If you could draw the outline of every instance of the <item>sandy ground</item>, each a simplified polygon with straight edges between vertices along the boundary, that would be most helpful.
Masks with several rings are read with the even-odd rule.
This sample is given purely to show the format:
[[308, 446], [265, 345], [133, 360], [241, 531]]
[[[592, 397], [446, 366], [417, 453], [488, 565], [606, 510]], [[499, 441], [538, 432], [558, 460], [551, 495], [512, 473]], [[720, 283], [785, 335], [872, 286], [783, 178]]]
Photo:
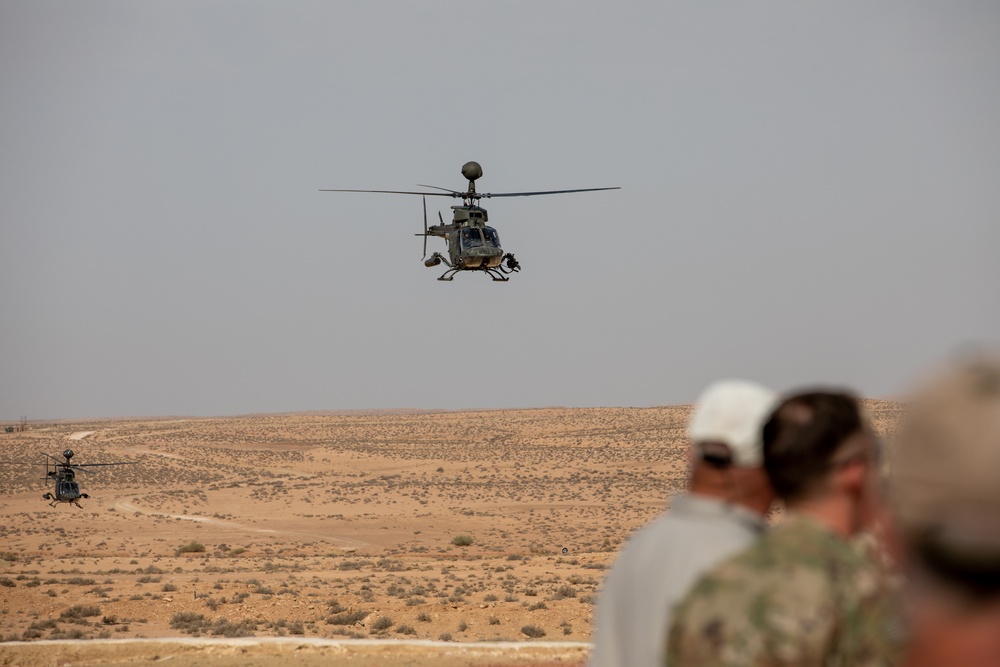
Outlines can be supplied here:
[[[687, 460], [684, 432], [689, 406], [637, 409], [564, 409], [426, 414], [278, 415], [208, 419], [116, 421], [33, 425], [26, 432], [0, 434], [0, 640], [0, 664], [138, 664], [169, 656], [177, 664], [281, 664], [287, 655], [329, 664], [583, 664], [593, 622], [594, 602], [607, 567], [629, 534], [658, 514], [685, 485]], [[72, 446], [77, 464], [133, 460], [137, 465], [101, 468], [76, 477], [90, 499], [51, 508], [43, 501], [42, 452], [55, 455]], [[892, 432], [900, 407], [889, 402], [869, 402], [879, 431]], [[211, 644], [119, 641], [162, 638], [211, 639]]]

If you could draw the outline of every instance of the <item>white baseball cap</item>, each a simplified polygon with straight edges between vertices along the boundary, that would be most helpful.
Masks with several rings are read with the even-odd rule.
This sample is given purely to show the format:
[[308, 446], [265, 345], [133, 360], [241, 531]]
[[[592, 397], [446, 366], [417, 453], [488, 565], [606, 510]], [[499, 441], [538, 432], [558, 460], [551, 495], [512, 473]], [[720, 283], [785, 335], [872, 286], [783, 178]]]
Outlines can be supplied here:
[[722, 380], [709, 385], [699, 397], [688, 427], [688, 435], [696, 446], [700, 443], [722, 443], [729, 447], [734, 465], [741, 467], [756, 467], [762, 465], [762, 429], [779, 402], [778, 394], [757, 383], [741, 380]]

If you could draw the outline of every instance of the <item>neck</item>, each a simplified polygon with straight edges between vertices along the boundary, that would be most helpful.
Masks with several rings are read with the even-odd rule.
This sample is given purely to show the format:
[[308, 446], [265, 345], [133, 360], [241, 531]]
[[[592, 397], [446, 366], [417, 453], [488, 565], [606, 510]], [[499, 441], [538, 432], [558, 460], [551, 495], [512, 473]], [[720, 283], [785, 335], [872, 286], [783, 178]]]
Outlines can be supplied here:
[[798, 514], [809, 517], [825, 526], [844, 539], [848, 539], [855, 535], [860, 530], [861, 522], [857, 505], [844, 495], [830, 495], [816, 498], [810, 498], [788, 503], [789, 510]]
[[715, 499], [741, 506], [762, 516], [766, 514], [770, 507], [773, 497], [769, 487], [763, 489], [752, 480], [746, 478], [744, 471], [738, 470], [718, 471], [714, 470], [709, 474], [695, 474], [691, 480], [690, 493]]

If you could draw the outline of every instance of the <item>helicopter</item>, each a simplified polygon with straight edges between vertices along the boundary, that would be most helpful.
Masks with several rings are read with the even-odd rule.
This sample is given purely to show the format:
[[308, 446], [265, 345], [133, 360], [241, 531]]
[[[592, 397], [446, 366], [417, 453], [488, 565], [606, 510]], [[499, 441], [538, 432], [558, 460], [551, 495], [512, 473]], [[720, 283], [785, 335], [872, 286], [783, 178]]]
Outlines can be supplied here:
[[50, 506], [54, 507], [59, 503], [71, 503], [82, 509], [78, 501], [82, 498], [86, 500], [90, 496], [85, 493], [81, 493], [79, 485], [75, 480], [74, 470], [94, 474], [85, 468], [91, 467], [134, 464], [139, 462], [92, 463], [88, 464], [72, 464], [71, 459], [75, 454], [72, 449], [67, 449], [61, 454], [65, 459], [65, 463], [57, 458], [44, 453], [44, 464], [46, 468], [46, 475], [43, 479], [53, 478], [54, 482], [54, 493], [45, 493], [42, 498], [49, 501]]
[[[419, 195], [423, 196], [424, 232], [415, 236], [424, 236], [424, 253], [422, 258], [426, 267], [432, 268], [444, 263], [448, 268], [437, 280], [450, 282], [460, 271], [481, 271], [489, 275], [494, 281], [507, 282], [510, 274], [518, 272], [521, 266], [512, 253], [504, 253], [496, 230], [488, 225], [488, 212], [479, 205], [479, 200], [485, 198], [544, 195], [621, 189], [616, 187], [505, 193], [477, 193], [475, 182], [484, 175], [479, 163], [471, 161], [462, 166], [461, 174], [468, 180], [468, 189], [463, 192], [435, 186], [418, 184], [418, 187], [431, 188], [443, 192], [427, 192], [380, 190], [332, 189], [320, 190], [326, 192], [356, 192]], [[426, 196], [444, 196], [461, 199], [463, 204], [451, 206], [453, 218], [449, 225], [445, 223], [439, 210], [438, 216], [440, 224], [428, 226]], [[448, 243], [448, 257], [437, 251], [427, 258], [427, 239], [431, 236], [443, 238]]]

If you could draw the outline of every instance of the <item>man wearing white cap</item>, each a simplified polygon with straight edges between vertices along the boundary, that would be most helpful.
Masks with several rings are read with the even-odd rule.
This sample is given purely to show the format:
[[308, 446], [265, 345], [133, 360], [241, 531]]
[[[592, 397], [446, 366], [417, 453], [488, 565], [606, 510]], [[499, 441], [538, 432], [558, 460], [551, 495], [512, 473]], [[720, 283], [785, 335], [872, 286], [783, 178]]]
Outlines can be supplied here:
[[701, 395], [688, 426], [693, 461], [689, 494], [672, 499], [670, 510], [637, 533], [624, 548], [606, 578], [598, 604], [593, 649], [589, 662], [590, 667], [650, 667], [663, 664], [671, 609], [703, 572], [754, 542], [766, 526], [764, 517], [774, 497], [762, 465], [761, 429], [779, 400], [775, 393], [759, 385], [747, 381], [729, 380], [711, 384]]

